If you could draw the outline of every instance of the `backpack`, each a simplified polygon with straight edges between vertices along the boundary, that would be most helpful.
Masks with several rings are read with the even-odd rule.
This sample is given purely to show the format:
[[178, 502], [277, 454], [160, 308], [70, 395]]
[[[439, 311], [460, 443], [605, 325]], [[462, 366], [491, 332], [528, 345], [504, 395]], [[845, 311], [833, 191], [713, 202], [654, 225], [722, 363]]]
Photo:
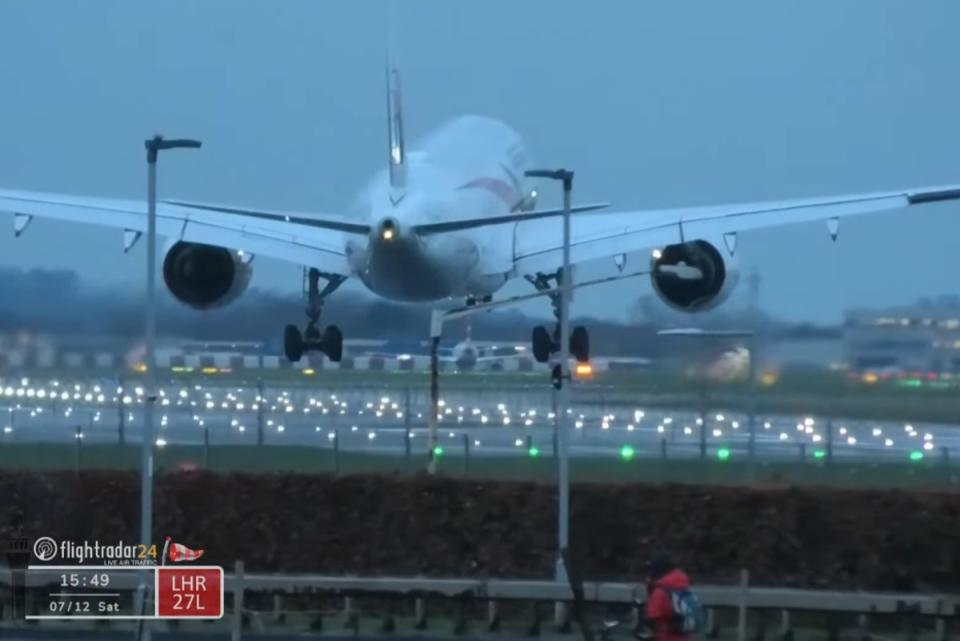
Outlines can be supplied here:
[[676, 590], [664, 589], [669, 597], [674, 614], [671, 626], [676, 633], [685, 634], [695, 633], [703, 630], [705, 620], [703, 607], [694, 592], [688, 589]]

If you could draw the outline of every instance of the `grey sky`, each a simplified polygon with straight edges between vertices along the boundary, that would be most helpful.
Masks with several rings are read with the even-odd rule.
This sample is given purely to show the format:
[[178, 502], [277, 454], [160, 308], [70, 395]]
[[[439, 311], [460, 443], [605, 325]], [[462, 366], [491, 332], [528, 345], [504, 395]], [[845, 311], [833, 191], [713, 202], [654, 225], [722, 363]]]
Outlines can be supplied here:
[[[960, 5], [950, 0], [845, 2], [534, 2], [498, 1], [336, 2], [51, 2], [0, 0], [0, 187], [137, 198], [144, 193], [143, 139], [154, 132], [203, 138], [204, 150], [164, 156], [161, 172], [162, 195], [255, 206], [337, 212], [385, 159], [383, 72], [389, 23], [393, 25], [395, 56], [403, 72], [407, 129], [415, 137], [449, 116], [471, 111], [502, 118], [525, 136], [541, 164], [575, 168], [577, 201], [611, 200], [617, 208], [661, 207], [786, 198], [960, 182], [960, 86], [955, 68], [960, 57]], [[739, 249], [742, 266], [763, 272], [762, 302], [775, 313], [797, 319], [831, 321], [847, 306], [905, 303], [922, 296], [957, 292], [952, 260], [960, 237], [956, 205], [945, 204], [844, 222], [835, 247], [820, 223], [744, 234]], [[0, 265], [76, 267], [85, 280], [142, 288], [142, 249], [123, 257], [119, 231], [36, 221], [23, 239], [0, 233]], [[650, 285], [637, 281], [579, 294], [574, 310], [618, 317]], [[297, 291], [300, 268], [264, 260], [258, 264], [255, 285]], [[507, 292], [527, 291], [516, 283]]]

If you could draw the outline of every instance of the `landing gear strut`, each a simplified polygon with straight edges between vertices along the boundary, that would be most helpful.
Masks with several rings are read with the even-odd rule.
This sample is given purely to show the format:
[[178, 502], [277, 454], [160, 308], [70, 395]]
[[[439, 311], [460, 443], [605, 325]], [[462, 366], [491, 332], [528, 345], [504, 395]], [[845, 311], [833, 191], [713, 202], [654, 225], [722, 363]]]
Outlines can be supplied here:
[[[547, 363], [552, 355], [560, 351], [560, 318], [561, 294], [558, 290], [548, 294], [551, 302], [556, 323], [552, 334], [543, 326], [535, 326], [532, 333], [532, 349], [536, 362]], [[577, 326], [572, 329], [570, 340], [570, 353], [580, 362], [587, 362], [589, 358], [589, 335], [585, 327]], [[535, 276], [526, 276], [527, 280], [539, 291], [558, 289], [562, 278], [562, 270], [558, 270], [555, 274], [550, 275], [539, 273]]]
[[[324, 352], [331, 361], [338, 362], [342, 359], [342, 333], [336, 325], [329, 325], [321, 332], [318, 325], [326, 297], [332, 293], [347, 279], [344, 275], [323, 273], [314, 268], [309, 268], [307, 275], [307, 301], [306, 313], [308, 322], [303, 333], [294, 325], [287, 325], [284, 330], [284, 353], [291, 362], [298, 362], [303, 354], [310, 351]], [[322, 276], [327, 282], [323, 289], [319, 289], [319, 280]]]

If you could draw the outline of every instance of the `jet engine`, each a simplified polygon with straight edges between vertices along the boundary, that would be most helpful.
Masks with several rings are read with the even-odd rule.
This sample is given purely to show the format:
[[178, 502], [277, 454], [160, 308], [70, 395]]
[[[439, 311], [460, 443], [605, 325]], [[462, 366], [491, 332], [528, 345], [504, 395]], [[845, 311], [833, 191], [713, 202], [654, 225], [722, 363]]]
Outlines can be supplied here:
[[240, 296], [248, 287], [252, 274], [252, 268], [241, 252], [204, 244], [177, 241], [167, 248], [163, 262], [163, 278], [168, 288], [177, 300], [195, 309], [202, 310], [225, 306]]
[[714, 308], [728, 298], [738, 279], [737, 267], [732, 262], [726, 262], [716, 246], [705, 240], [694, 240], [665, 247], [652, 253], [651, 278], [653, 287], [660, 299], [673, 309], [686, 312], [700, 312]]

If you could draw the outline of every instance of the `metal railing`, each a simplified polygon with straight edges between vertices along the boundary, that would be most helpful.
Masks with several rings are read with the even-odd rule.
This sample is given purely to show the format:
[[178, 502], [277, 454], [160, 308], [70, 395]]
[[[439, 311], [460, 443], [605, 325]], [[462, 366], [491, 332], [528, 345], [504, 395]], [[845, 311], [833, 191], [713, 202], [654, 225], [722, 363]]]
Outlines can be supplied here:
[[[232, 622], [232, 638], [237, 641], [242, 637], [245, 592], [289, 593], [307, 591], [343, 596], [345, 613], [352, 613], [352, 598], [359, 596], [385, 596], [414, 599], [418, 621], [426, 628], [427, 600], [454, 599], [487, 602], [487, 624], [492, 627], [499, 619], [497, 606], [500, 601], [555, 603], [554, 622], [558, 631], [571, 631], [567, 605], [574, 599], [570, 585], [553, 581], [495, 579], [441, 579], [414, 577], [366, 577], [245, 573], [242, 561], [238, 562], [232, 574], [226, 577], [226, 590], [233, 595]], [[867, 632], [867, 616], [896, 614], [934, 619], [937, 641], [946, 641], [948, 632], [947, 620], [960, 617], [960, 594], [931, 594], [877, 593], [750, 586], [748, 571], [741, 572], [739, 586], [696, 585], [696, 591], [708, 613], [708, 633], [717, 634], [716, 609], [734, 609], [737, 613], [736, 639], [744, 641], [748, 638], [748, 610], [779, 611], [782, 638], [790, 638], [790, 612], [807, 611], [860, 615], [859, 630]], [[633, 583], [602, 582], [584, 582], [583, 598], [586, 603], [639, 606], [645, 596], [644, 587]]]
[[[230, 596], [225, 614], [234, 641], [239, 641], [251, 615], [260, 616], [265, 613], [245, 607], [248, 595], [255, 593], [273, 593], [274, 615], [283, 612], [283, 596], [306, 593], [343, 598], [341, 611], [355, 629], [359, 624], [354, 600], [359, 597], [385, 597], [393, 599], [408, 599], [414, 602], [418, 629], [427, 627], [428, 603], [449, 599], [458, 603], [484, 603], [486, 607], [486, 626], [492, 630], [500, 621], [499, 604], [510, 602], [554, 605], [553, 622], [557, 631], [573, 634], [569, 612], [574, 596], [569, 584], [552, 581], [497, 579], [332, 576], [315, 574], [273, 574], [245, 572], [243, 561], [237, 561], [231, 574], [225, 574], [225, 594]], [[750, 585], [748, 571], [742, 570], [739, 585], [696, 585], [695, 590], [708, 614], [707, 636], [716, 636], [719, 631], [717, 611], [736, 611], [736, 639], [761, 638], [755, 631], [753, 638], [748, 633], [748, 611], [780, 612], [780, 638], [792, 639], [791, 612], [818, 612], [830, 615], [859, 615], [858, 628], [863, 638], [868, 638], [868, 618], [872, 615], [903, 615], [915, 623], [919, 618], [932, 622], [937, 641], [947, 641], [949, 620], [960, 618], [960, 594], [920, 594], [801, 589]], [[583, 602], [587, 604], [619, 605], [633, 608], [633, 622], [639, 621], [639, 610], [645, 597], [645, 587], [635, 583], [609, 582], [583, 582]], [[132, 574], [121, 573], [111, 581], [111, 587], [120, 590], [136, 590], [140, 579]], [[40, 587], [48, 582], [35, 577], [26, 579], [26, 589]], [[539, 629], [540, 611], [535, 606], [532, 611], [533, 627]], [[9, 582], [0, 576], [0, 586]]]

